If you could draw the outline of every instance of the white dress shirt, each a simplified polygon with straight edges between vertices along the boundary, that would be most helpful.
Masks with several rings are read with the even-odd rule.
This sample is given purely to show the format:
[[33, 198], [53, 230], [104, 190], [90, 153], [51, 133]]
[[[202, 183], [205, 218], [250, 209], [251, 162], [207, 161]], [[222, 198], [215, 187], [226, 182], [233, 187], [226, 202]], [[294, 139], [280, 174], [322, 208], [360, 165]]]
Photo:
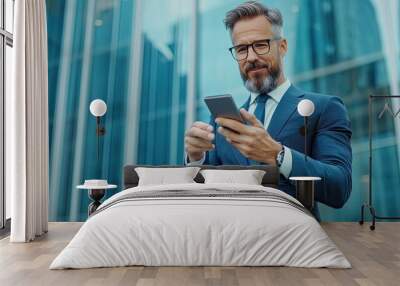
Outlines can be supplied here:
[[[278, 105], [283, 96], [290, 87], [292, 85], [288, 79], [280, 85], [275, 89], [268, 93], [270, 97], [266, 102], [265, 107], [265, 111], [264, 128], [267, 129], [271, 120], [272, 116]], [[287, 178], [288, 178], [291, 172], [292, 168], [292, 154], [290, 148], [283, 146], [285, 150], [284, 153], [284, 158], [282, 163], [279, 169], [281, 174]], [[250, 98], [249, 113], [254, 114], [257, 104], [256, 99], [258, 95], [251, 93]], [[200, 161], [187, 162], [187, 156], [185, 153], [185, 161], [186, 165], [204, 164], [203, 163], [205, 159], [205, 155]]]

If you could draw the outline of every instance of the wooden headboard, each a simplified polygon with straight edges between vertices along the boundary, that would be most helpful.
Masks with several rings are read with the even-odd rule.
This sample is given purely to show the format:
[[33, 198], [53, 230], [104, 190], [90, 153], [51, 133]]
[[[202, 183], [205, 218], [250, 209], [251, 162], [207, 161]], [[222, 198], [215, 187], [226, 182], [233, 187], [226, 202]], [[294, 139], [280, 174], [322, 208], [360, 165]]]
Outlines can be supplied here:
[[[266, 165], [241, 166], [237, 165], [222, 165], [218, 166], [208, 165], [197, 165], [202, 169], [210, 169], [233, 170], [253, 170], [253, 169], [266, 171], [262, 181], [262, 185], [264, 186], [277, 188], [279, 181], [280, 173], [279, 175], [279, 170], [276, 166]], [[124, 168], [124, 189], [135, 187], [138, 185], [139, 178], [135, 170], [133, 170], [137, 167], [160, 168], [181, 168], [186, 166], [178, 165], [162, 165], [158, 166], [148, 165], [126, 165]], [[204, 183], [204, 179], [200, 173], [193, 179], [198, 183]]]

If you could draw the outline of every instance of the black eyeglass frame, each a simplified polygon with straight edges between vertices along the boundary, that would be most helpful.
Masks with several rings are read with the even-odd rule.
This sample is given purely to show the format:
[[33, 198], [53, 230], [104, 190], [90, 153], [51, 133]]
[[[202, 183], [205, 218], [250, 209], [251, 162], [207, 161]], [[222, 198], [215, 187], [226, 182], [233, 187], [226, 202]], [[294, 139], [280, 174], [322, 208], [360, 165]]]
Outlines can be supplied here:
[[[271, 45], [271, 41], [279, 40], [283, 39], [281, 37], [278, 37], [274, 38], [270, 38], [258, 40], [250, 44], [242, 44], [230, 47], [228, 50], [229, 50], [233, 58], [237, 61], [242, 61], [247, 59], [248, 57], [248, 53], [250, 45], [251, 46], [254, 52], [258, 55], [264, 55], [269, 53], [270, 51]], [[235, 55], [235, 54], [234, 50], [239, 47], [246, 47], [246, 56], [242, 59], [238, 59]], [[255, 44], [264, 43], [262, 42], [266, 42], [268, 46], [268, 51], [261, 53], [257, 52], [255, 48], [254, 47]]]

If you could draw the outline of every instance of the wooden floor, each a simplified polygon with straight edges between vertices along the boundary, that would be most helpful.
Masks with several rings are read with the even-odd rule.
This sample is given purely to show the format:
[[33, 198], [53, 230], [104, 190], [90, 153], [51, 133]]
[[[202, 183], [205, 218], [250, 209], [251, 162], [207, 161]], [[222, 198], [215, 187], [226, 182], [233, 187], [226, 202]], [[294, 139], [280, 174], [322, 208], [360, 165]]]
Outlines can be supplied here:
[[31, 243], [25, 244], [10, 244], [8, 237], [0, 241], [0, 286], [35, 285], [69, 286], [82, 285], [138, 285], [142, 286], [163, 285], [171, 286], [186, 285], [253, 285], [257, 286], [266, 285], [382, 285], [400, 285], [400, 223], [378, 223], [375, 231], [370, 231], [367, 225], [361, 226], [356, 223], [324, 223], [323, 227], [344, 253], [352, 264], [353, 268], [348, 270], [328, 269], [313, 269], [278, 267], [131, 267], [76, 270], [48, 270], [49, 264], [79, 229], [82, 223], [50, 223], [48, 234]]

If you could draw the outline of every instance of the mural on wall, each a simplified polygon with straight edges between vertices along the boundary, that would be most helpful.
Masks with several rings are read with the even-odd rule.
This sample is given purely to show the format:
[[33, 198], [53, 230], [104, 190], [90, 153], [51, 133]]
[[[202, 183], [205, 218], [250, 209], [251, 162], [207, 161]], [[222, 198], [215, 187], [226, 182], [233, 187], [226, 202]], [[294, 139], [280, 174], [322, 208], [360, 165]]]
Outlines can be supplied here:
[[[65, 221], [86, 220], [89, 200], [86, 193], [75, 188], [85, 179], [102, 178], [120, 186], [117, 190], [109, 192], [107, 197], [122, 189], [122, 169], [125, 164], [182, 164], [184, 151], [183, 140], [186, 118], [194, 115], [196, 120], [209, 121], [209, 113], [202, 100], [205, 96], [230, 92], [239, 105], [247, 98], [248, 93], [243, 86], [236, 63], [231, 57], [227, 49], [231, 45], [229, 35], [222, 22], [225, 12], [243, 1], [185, 0], [162, 1], [104, 0], [67, 0], [61, 1], [47, 0], [49, 60], [50, 180], [50, 220]], [[353, 190], [349, 200], [343, 209], [337, 210], [321, 206], [322, 220], [358, 220], [360, 207], [365, 197], [368, 178], [368, 94], [389, 94], [393, 88], [393, 75], [388, 71], [386, 45], [382, 35], [383, 25], [391, 25], [380, 18], [381, 7], [376, 1], [352, 0], [269, 0], [262, 3], [282, 10], [284, 20], [284, 34], [289, 43], [289, 51], [285, 61], [285, 71], [292, 83], [307, 90], [337, 95], [343, 99], [349, 112], [353, 130]], [[395, 119], [385, 114], [375, 129], [374, 158], [377, 177], [374, 181], [376, 207], [382, 215], [394, 215], [400, 205], [398, 191], [392, 187], [400, 185], [398, 143]], [[99, 168], [96, 158], [96, 121], [89, 111], [89, 103], [96, 98], [104, 100], [108, 107], [104, 120], [106, 134], [101, 139]], [[186, 113], [189, 90], [195, 90], [196, 114]], [[398, 23], [399, 7], [390, 8], [396, 10]], [[193, 82], [189, 79], [194, 73], [196, 77]], [[399, 37], [392, 37], [397, 42]]]

